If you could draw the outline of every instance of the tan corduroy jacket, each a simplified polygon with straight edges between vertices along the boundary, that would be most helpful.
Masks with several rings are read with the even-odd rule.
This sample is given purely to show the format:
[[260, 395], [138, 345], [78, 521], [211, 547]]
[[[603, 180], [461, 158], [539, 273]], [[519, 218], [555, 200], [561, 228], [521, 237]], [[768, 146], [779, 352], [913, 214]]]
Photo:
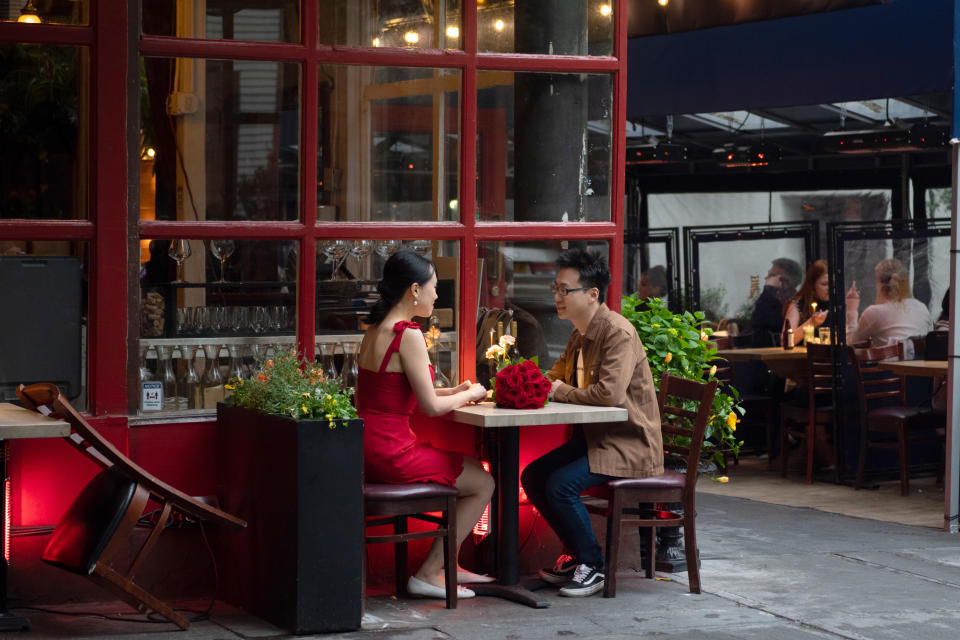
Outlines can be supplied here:
[[[620, 477], [647, 477], [663, 473], [663, 452], [657, 396], [644, 348], [634, 327], [623, 317], [601, 303], [584, 334], [574, 329], [564, 352], [547, 374], [548, 378], [561, 380], [565, 383], [559, 386], [553, 396], [557, 401], [588, 405], [624, 407], [629, 414], [625, 422], [584, 424], [583, 429], [588, 448], [588, 461], [591, 472]], [[583, 388], [576, 388], [577, 356], [579, 349], [583, 350], [584, 374]]]

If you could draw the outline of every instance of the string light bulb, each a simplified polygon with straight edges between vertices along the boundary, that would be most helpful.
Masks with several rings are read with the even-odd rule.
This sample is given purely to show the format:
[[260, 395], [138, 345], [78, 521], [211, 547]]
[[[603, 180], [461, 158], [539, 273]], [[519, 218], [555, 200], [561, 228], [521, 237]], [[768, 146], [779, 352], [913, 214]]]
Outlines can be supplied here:
[[495, 30], [499, 31], [503, 31], [503, 30], [505, 26], [504, 22], [502, 19], [498, 19], [494, 22], [494, 26]]
[[459, 27], [455, 25], [451, 25], [447, 27], [445, 32], [447, 37], [453, 39], [458, 39], [460, 34]]
[[372, 41], [372, 46], [376, 47], [380, 47], [381, 43], [381, 41], [379, 37], [375, 37]]
[[404, 40], [409, 44], [416, 44], [419, 40], [419, 34], [415, 31], [411, 30], [404, 33]]
[[658, 4], [662, 7], [666, 7], [668, 5], [669, 1], [670, 0], [657, 0]]
[[600, 12], [602, 16], [606, 17], [611, 15], [612, 11], [611, 5], [607, 4], [603, 4], [600, 8]]

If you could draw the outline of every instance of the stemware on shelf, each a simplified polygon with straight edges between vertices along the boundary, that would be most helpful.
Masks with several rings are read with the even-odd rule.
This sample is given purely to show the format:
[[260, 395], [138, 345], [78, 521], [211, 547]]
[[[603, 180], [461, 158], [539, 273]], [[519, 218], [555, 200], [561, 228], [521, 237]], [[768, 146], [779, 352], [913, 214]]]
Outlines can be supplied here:
[[206, 368], [201, 379], [203, 403], [203, 408], [216, 408], [216, 403], [222, 401], [225, 396], [224, 383], [219, 364], [219, 354], [223, 345], [215, 344], [208, 344], [203, 347], [206, 358]]
[[210, 250], [212, 255], [220, 261], [220, 279], [215, 282], [223, 283], [227, 282], [225, 278], [225, 264], [227, 260], [233, 253], [235, 249], [235, 242], [231, 239], [215, 239], [210, 241]]
[[158, 374], [161, 378], [163, 383], [163, 408], [169, 410], [178, 408], [177, 383], [171, 359], [171, 354], [170, 347], [166, 345], [158, 345], [157, 350], [159, 363], [158, 364]]
[[425, 257], [432, 252], [432, 242], [428, 240], [415, 240], [409, 243], [409, 249], [421, 256]]
[[173, 283], [181, 283], [185, 282], [183, 275], [183, 262], [192, 255], [192, 251], [189, 240], [182, 239], [180, 240], [173, 240], [168, 251], [168, 256], [176, 262], [177, 266], [177, 276]]
[[196, 335], [204, 335], [206, 331], [210, 328], [210, 307], [202, 306], [192, 307], [193, 315], [193, 330]]
[[351, 249], [351, 243], [346, 240], [336, 239], [334, 240], [324, 240], [320, 242], [320, 248], [327, 261], [331, 263], [331, 275], [329, 280], [336, 280], [338, 272], [344, 261], [350, 253]]
[[236, 334], [247, 331], [249, 328], [249, 313], [247, 307], [243, 306], [230, 307], [229, 316], [229, 326], [231, 331]]
[[219, 305], [212, 307], [210, 315], [210, 328], [214, 333], [219, 334], [224, 333], [226, 330], [228, 325], [227, 308]]
[[443, 372], [440, 361], [440, 336], [439, 319], [435, 316], [431, 316], [430, 321], [431, 330], [430, 333], [437, 335], [432, 340], [432, 344], [430, 350], [430, 358], [434, 371], [434, 388], [449, 388], [453, 386], [450, 380]]
[[244, 367], [241, 350], [241, 345], [237, 344], [229, 344], [228, 349], [230, 360], [227, 376], [227, 380], [231, 380], [235, 379], [240, 380], [248, 378]]
[[388, 240], [379, 240], [375, 242], [374, 249], [375, 253], [385, 260], [402, 248], [402, 242], [398, 240], [386, 239]]
[[196, 370], [194, 361], [195, 349], [192, 345], [183, 345], [179, 347], [181, 355], [181, 371], [177, 381], [178, 394], [177, 399], [179, 409], [193, 409], [202, 408], [200, 380]]

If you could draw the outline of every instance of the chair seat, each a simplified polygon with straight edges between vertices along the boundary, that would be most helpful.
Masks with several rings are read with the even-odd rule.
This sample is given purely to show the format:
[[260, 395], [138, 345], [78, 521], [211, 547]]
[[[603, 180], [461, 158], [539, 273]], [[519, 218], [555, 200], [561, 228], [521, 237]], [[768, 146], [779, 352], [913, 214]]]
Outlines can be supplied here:
[[57, 524], [42, 556], [44, 561], [82, 575], [89, 575], [93, 570], [104, 549], [115, 533], [132, 501], [137, 486], [135, 482], [112, 470], [103, 470], [83, 489]]
[[364, 499], [372, 501], [395, 501], [451, 496], [455, 496], [459, 493], [455, 487], [431, 483], [411, 483], [409, 484], [366, 484], [364, 488]]
[[666, 470], [663, 474], [644, 478], [619, 478], [608, 482], [607, 486], [612, 489], [681, 489], [685, 486], [686, 474], [673, 470]]
[[922, 423], [934, 425], [945, 420], [945, 414], [938, 414], [926, 409], [920, 409], [916, 407], [908, 406], [891, 406], [887, 407], [882, 407], [871, 410], [867, 415], [868, 421], [872, 427], [878, 422], [885, 423], [895, 423], [901, 421], [905, 421], [915, 424], [920, 424]]

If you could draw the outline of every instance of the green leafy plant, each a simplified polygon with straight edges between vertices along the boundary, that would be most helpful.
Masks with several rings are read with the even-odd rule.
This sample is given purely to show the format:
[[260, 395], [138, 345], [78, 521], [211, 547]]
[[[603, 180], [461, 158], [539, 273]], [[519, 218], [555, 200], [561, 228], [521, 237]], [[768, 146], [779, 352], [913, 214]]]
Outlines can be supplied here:
[[[622, 297], [622, 315], [630, 321], [636, 329], [645, 348], [654, 382], [658, 387], [664, 372], [699, 382], [707, 382], [716, 378], [717, 347], [709, 340], [712, 330], [703, 326], [707, 322], [702, 311], [673, 314], [662, 300], [653, 297], [641, 302], [634, 294]], [[713, 402], [713, 410], [706, 428], [703, 456], [714, 460], [722, 466], [724, 453], [737, 454], [742, 443], [735, 436], [737, 422], [745, 412], [739, 403], [739, 392], [734, 388], [726, 384], [719, 386]]]
[[321, 369], [314, 364], [298, 357], [295, 351], [280, 352], [273, 360], [267, 360], [260, 371], [249, 379], [231, 379], [225, 387], [230, 393], [224, 402], [228, 405], [252, 409], [265, 413], [287, 416], [297, 420], [327, 419], [331, 429], [335, 427], [335, 420], [346, 420], [359, 417], [352, 402], [353, 389], [340, 389], [338, 381], [323, 377]]

